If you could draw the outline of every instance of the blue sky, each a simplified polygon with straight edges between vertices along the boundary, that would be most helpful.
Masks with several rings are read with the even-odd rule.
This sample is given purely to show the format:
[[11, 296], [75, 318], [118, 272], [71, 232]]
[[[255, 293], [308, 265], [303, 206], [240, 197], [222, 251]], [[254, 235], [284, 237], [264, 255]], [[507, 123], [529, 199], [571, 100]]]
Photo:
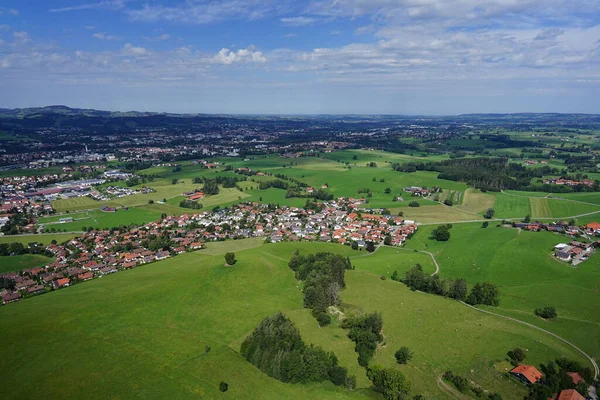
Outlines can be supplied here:
[[3, 0], [0, 4], [0, 107], [24, 107], [54, 104], [114, 110], [140, 110], [181, 112], [310, 114], [314, 113], [399, 114], [453, 114], [477, 112], [575, 112], [600, 113], [600, 0], [318, 0], [310, 1], [266, 0], [41, 0], [37, 1]]

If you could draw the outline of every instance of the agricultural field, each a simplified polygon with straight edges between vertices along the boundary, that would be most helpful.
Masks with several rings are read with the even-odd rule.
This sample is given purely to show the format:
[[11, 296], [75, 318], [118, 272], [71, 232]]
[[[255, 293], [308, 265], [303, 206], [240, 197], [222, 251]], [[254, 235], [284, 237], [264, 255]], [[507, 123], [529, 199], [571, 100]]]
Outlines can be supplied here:
[[48, 245], [54, 240], [60, 243], [67, 241], [75, 237], [78, 234], [72, 233], [53, 233], [49, 234], [40, 234], [20, 235], [16, 235], [0, 236], [0, 243], [7, 243], [18, 242], [24, 245], [35, 242], [39, 244]]
[[[332, 251], [348, 255], [356, 265], [356, 270], [346, 272], [346, 288], [342, 293], [343, 313], [378, 312], [383, 314], [385, 343], [376, 353], [373, 363], [391, 366], [395, 364], [394, 353], [399, 346], [408, 346], [416, 354], [408, 365], [398, 367], [412, 382], [410, 397], [420, 393], [428, 398], [446, 399], [455, 398], [437, 383], [442, 373], [449, 369], [508, 399], [520, 398], [527, 392], [523, 386], [504, 376], [498, 365], [503, 365], [507, 350], [517, 347], [528, 348], [527, 361], [536, 365], [563, 355], [584, 362], [572, 349], [553, 338], [527, 327], [470, 309], [453, 300], [411, 291], [402, 284], [379, 276], [394, 268], [402, 273], [419, 260], [429, 272], [433, 266], [418, 253], [383, 248], [370, 256], [341, 245], [317, 243], [285, 243], [264, 245], [236, 252], [238, 261], [234, 267], [224, 267], [222, 254], [207, 254], [202, 251], [190, 253], [37, 297], [0, 309], [0, 317], [4, 323], [0, 365], [3, 375], [0, 389], [9, 398], [56, 397], [68, 398], [97, 397], [101, 398], [164, 397], [183, 399], [222, 396], [217, 389], [220, 381], [229, 383], [228, 397], [239, 399], [319, 398], [323, 399], [376, 398], [362, 368], [358, 366], [353, 344], [337, 321], [325, 328], [319, 328], [309, 311], [303, 308], [300, 288], [286, 262], [296, 248], [303, 252]], [[341, 365], [357, 376], [357, 390], [350, 391], [326, 383], [299, 385], [283, 384], [262, 373], [238, 354], [240, 344], [261, 319], [281, 310], [297, 324], [305, 341], [336, 352]], [[37, 335], [22, 335], [23, 331], [34, 331]]]
[[[440, 265], [440, 277], [463, 277], [471, 284], [484, 281], [495, 283], [500, 289], [500, 306], [493, 310], [526, 316], [537, 325], [550, 330], [574, 342], [595, 357], [600, 357], [600, 317], [597, 311], [600, 276], [600, 255], [596, 254], [576, 268], [555, 259], [552, 255], [553, 245], [570, 240], [562, 235], [545, 232], [529, 232], [516, 229], [495, 227], [492, 223], [488, 228], [482, 228], [480, 223], [467, 224], [455, 224], [451, 230], [451, 239], [447, 242], [438, 242], [428, 238], [435, 226], [422, 226], [406, 247], [433, 252]], [[533, 316], [533, 309], [552, 305], [558, 310], [559, 318], [553, 321], [544, 321]]]
[[24, 254], [25, 255], [8, 256], [4, 256], [0, 257], [0, 273], [10, 272], [30, 268], [42, 266], [52, 262], [52, 259], [48, 257], [42, 255]]
[[69, 232], [80, 231], [87, 227], [92, 227], [102, 229], [115, 227], [120, 225], [139, 224], [144, 224], [161, 219], [161, 213], [141, 208], [136, 208], [132, 207], [127, 209], [118, 208], [116, 212], [106, 212], [99, 210], [91, 210], [84, 213], [80, 213], [65, 215], [61, 215], [62, 218], [70, 216], [74, 218], [74, 222], [58, 223], [48, 223], [44, 220], [40, 221], [46, 230], [55, 229], [65, 230]]
[[480, 190], [472, 189], [467, 189], [464, 193], [461, 205], [460, 203], [460, 209], [467, 212], [479, 214], [484, 214], [489, 208], [493, 208], [496, 200], [494, 196], [490, 194], [481, 192]]
[[495, 218], [523, 218], [527, 215], [531, 215], [530, 201], [528, 197], [524, 196], [511, 195], [501, 192], [489, 193], [497, 197], [493, 207], [495, 211]]

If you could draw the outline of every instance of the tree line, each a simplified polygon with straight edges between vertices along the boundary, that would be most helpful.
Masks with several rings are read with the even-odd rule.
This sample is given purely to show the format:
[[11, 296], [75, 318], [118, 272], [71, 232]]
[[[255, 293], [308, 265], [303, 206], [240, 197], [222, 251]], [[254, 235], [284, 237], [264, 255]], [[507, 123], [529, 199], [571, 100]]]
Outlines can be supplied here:
[[430, 293], [463, 301], [471, 305], [481, 304], [495, 306], [499, 306], [499, 292], [497, 287], [493, 284], [488, 282], [478, 283], [474, 285], [469, 293], [467, 284], [465, 279], [461, 278], [451, 279], [441, 279], [438, 274], [430, 275], [424, 273], [421, 264], [416, 264], [405, 273], [404, 279], [400, 279], [396, 270], [392, 275], [392, 280], [401, 281], [413, 290], [418, 290], [422, 292]]

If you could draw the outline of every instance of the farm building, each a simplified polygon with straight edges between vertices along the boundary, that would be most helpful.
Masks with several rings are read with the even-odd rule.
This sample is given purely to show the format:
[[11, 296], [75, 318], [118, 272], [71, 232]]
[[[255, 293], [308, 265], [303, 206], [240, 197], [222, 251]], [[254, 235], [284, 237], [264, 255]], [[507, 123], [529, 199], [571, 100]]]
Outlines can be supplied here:
[[531, 384], [535, 383], [543, 377], [542, 373], [533, 366], [524, 364], [521, 364], [511, 370], [510, 373], [519, 380], [524, 383]]

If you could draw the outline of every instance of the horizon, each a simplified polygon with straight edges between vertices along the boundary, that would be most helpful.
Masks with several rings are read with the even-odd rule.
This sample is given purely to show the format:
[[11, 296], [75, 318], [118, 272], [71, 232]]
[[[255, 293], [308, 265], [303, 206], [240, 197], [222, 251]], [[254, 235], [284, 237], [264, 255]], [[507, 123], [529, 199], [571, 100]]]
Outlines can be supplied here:
[[250, 116], [278, 116], [297, 117], [320, 116], [366, 116], [371, 117], [382, 116], [421, 117], [454, 117], [474, 115], [543, 115], [547, 114], [554, 115], [585, 115], [600, 116], [600, 112], [594, 113], [570, 112], [556, 112], [552, 111], [534, 112], [525, 111], [513, 112], [485, 112], [453, 114], [408, 114], [398, 113], [394, 114], [376, 113], [278, 113], [237, 113], [215, 112], [177, 112], [150, 110], [128, 109], [102, 109], [73, 106], [62, 104], [51, 104], [49, 105], [36, 106], [16, 107], [13, 108], [0, 106], [0, 109], [15, 111], [16, 110], [25, 110], [39, 108], [50, 108], [57, 107], [67, 108], [71, 110], [83, 110], [102, 111], [120, 113], [143, 113], [164, 114], [187, 115], [205, 115]]
[[243, 0], [159, 0], [149, 3], [139, 0], [54, 0], [24, 4], [18, 0], [5, 0], [0, 10], [0, 108], [24, 108], [36, 104], [77, 104], [83, 108], [111, 110], [137, 109], [184, 113], [263, 115], [375, 115], [456, 115], [472, 113], [517, 113], [523, 110], [533, 113], [599, 113], [600, 71], [600, 3], [587, 0], [552, 0], [545, 2], [450, 0], [445, 2], [400, 0], [275, 1]]

